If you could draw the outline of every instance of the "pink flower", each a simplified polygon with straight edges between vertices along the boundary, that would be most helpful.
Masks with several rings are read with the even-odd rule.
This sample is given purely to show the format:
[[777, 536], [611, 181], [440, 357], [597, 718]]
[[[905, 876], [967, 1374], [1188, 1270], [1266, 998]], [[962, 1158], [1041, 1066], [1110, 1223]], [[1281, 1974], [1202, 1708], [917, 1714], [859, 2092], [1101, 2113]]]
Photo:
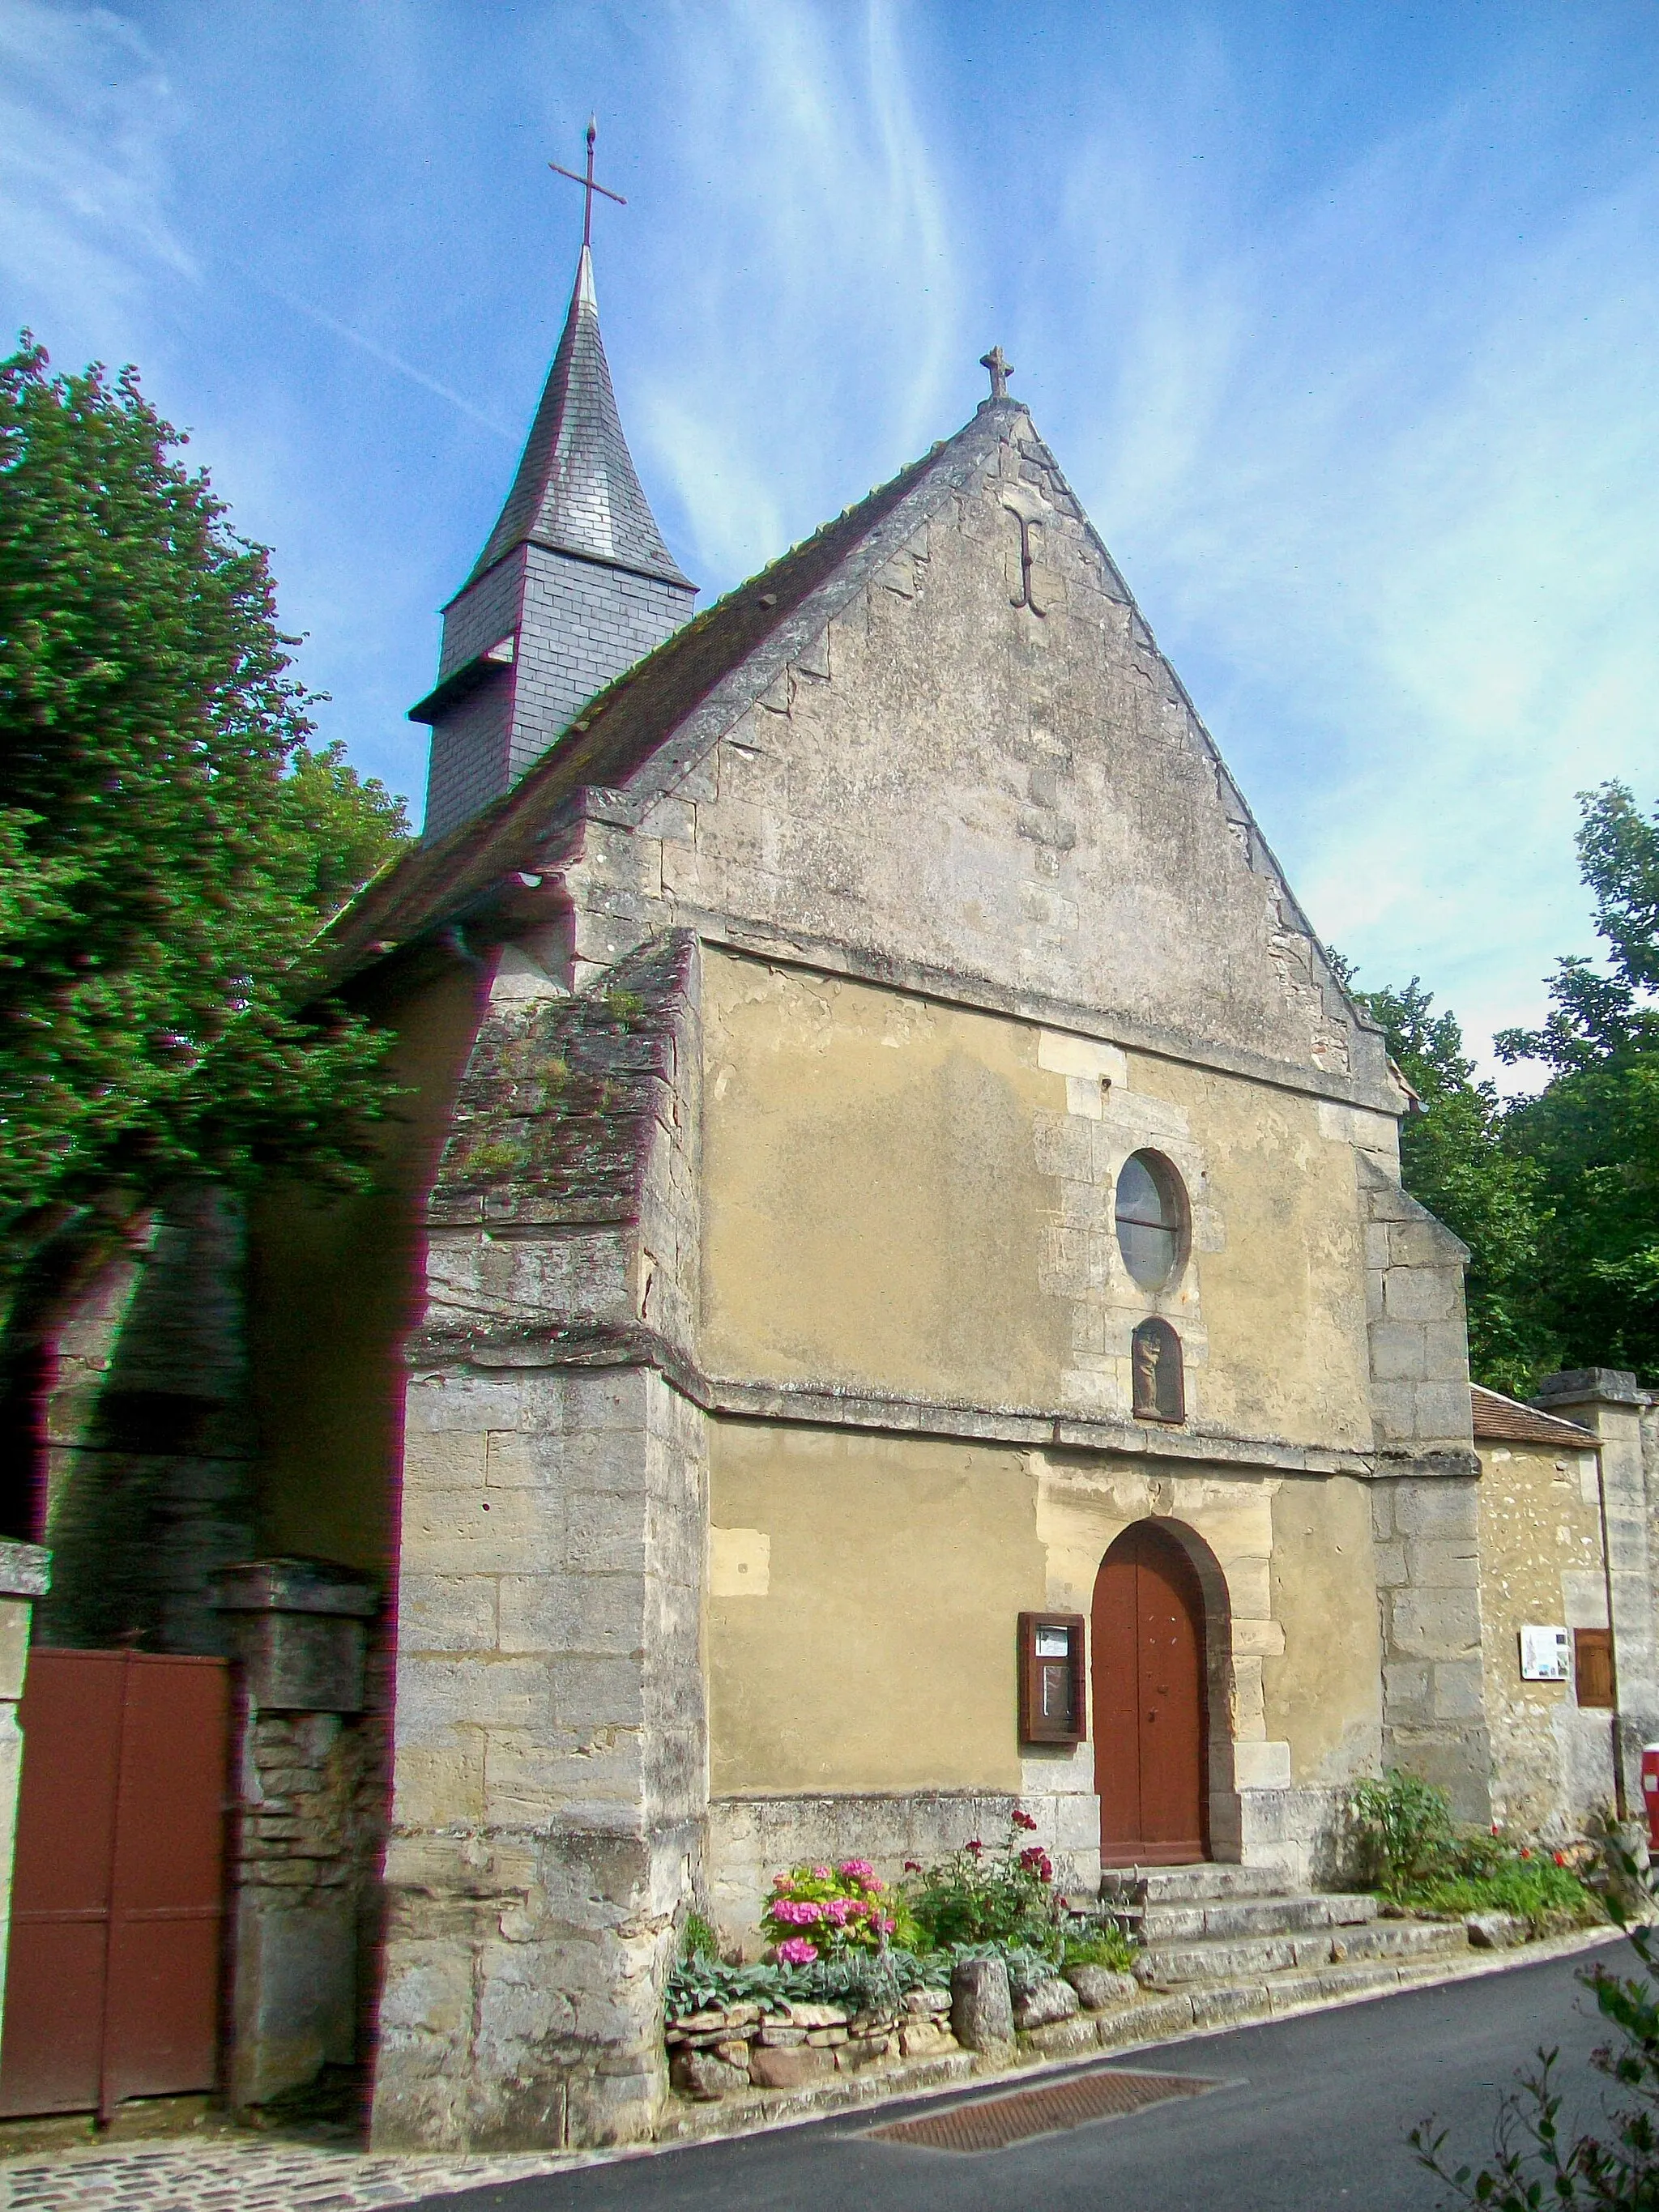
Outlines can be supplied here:
[[1016, 1808], [1012, 1815], [1012, 1824], [1016, 1828], [1030, 1832], [1035, 1831], [1038, 1824], [1035, 1818], [1022, 1809]]
[[791, 1879], [789, 1875], [781, 1872], [774, 1876], [774, 1889], [781, 1891], [788, 1888]]
[[778, 1899], [774, 1900], [769, 1909], [769, 1917], [775, 1922], [786, 1924], [805, 1924], [816, 1920], [818, 1916], [817, 1907], [804, 1901], [788, 1899]]
[[844, 1898], [837, 1898], [827, 1901], [823, 1908], [825, 1917], [836, 1927], [843, 1927], [850, 1917], [861, 1911], [862, 1908], [854, 1900]]
[[826, 1865], [819, 1865], [812, 1869], [813, 1878], [821, 1881], [832, 1880], [831, 1869]]
[[850, 1859], [841, 1863], [839, 1870], [842, 1877], [862, 1883], [870, 1883], [875, 1881], [875, 1870], [870, 1863], [859, 1859]]
[[878, 1928], [882, 1933], [890, 1935], [896, 1931], [896, 1922], [892, 1917], [880, 1917], [878, 1922]]
[[809, 1965], [817, 1960], [818, 1953], [814, 1945], [802, 1938], [791, 1938], [775, 1946], [775, 1956], [779, 1963], [788, 1965]]

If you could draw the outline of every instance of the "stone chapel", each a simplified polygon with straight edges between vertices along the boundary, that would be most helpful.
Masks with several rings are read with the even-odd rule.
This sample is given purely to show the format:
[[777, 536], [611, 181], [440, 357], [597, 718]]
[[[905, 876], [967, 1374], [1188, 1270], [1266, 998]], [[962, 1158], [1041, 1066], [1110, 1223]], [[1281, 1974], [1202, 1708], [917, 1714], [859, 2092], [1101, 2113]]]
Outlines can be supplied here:
[[[1341, 1791], [1389, 1765], [1439, 1781], [1472, 1820], [1523, 1787], [1540, 1818], [1567, 1820], [1613, 1792], [1620, 1731], [1554, 1683], [1571, 1726], [1507, 1685], [1511, 1623], [1480, 1586], [1481, 1485], [1456, 1240], [1401, 1187], [1396, 1131], [1413, 1099], [1332, 967], [1147, 619], [1006, 374], [955, 434], [702, 612], [635, 473], [612, 391], [586, 246], [556, 356], [501, 517], [442, 620], [424, 840], [332, 927], [334, 973], [353, 1003], [396, 1031], [400, 1097], [376, 1194], [334, 1203], [275, 1193], [240, 1224], [210, 1195], [185, 1200], [64, 1337], [39, 1644], [149, 1634], [149, 1650], [237, 1653], [246, 1677], [234, 1899], [233, 2082], [252, 2103], [356, 2049], [372, 2051], [378, 2141], [472, 2146], [643, 2138], [665, 2097], [659, 1990], [688, 1909], [749, 1944], [774, 1869], [854, 1850], [890, 1876], [1027, 1810], [1077, 1889], [1109, 1869], [1222, 1859], [1321, 1880]], [[1571, 1590], [1543, 1537], [1526, 1613], [1619, 1640], [1627, 1735], [1655, 1709], [1642, 1395], [1601, 1373], [1563, 1380], [1548, 1413], [1476, 1395], [1513, 1511], [1572, 1527]], [[85, 1412], [122, 1357], [129, 1390], [194, 1394], [213, 1419], [166, 1446], [126, 1518], [120, 1603], [85, 1595], [112, 1478]], [[1612, 1437], [1618, 1574], [1600, 1549], [1600, 1440]]]

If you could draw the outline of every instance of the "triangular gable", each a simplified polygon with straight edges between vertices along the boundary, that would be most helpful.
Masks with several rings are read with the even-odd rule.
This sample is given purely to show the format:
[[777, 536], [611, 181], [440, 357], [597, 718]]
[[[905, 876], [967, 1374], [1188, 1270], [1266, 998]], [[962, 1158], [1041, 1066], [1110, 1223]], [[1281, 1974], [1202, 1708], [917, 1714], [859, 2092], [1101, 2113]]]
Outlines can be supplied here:
[[[1022, 503], [1067, 538], [1074, 586], [1100, 613], [1102, 721], [1122, 722], [1124, 710], [1108, 697], [1114, 684], [1153, 701], [1146, 742], [1164, 748], [1164, 767], [1203, 882], [1182, 886], [1183, 856], [1167, 855], [1162, 886], [1148, 888], [1141, 915], [1100, 910], [1093, 927], [1129, 939], [1158, 940], [1171, 979], [1187, 947], [1210, 961], [1210, 1003], [1200, 988], [1165, 1025], [1172, 1047], [1202, 1039], [1254, 992], [1263, 1011], [1232, 1040], [1249, 1056], [1333, 1076], [1337, 1094], [1352, 1096], [1355, 1080], [1373, 1103], [1398, 1108], [1374, 1030], [1349, 1000], [1179, 678], [1161, 653], [1122, 577], [1021, 406], [988, 402], [961, 432], [686, 626], [595, 701], [515, 790], [452, 836], [407, 860], [366, 893], [331, 933], [345, 969], [390, 942], [407, 942], [481, 901], [512, 871], [534, 869], [541, 844], [582, 790], [604, 790], [608, 820], [639, 824], [656, 800], [679, 787], [793, 668], [809, 672], [831, 624], [846, 621], [935, 516], [953, 526], [977, 503], [1006, 538], [995, 557], [1012, 555]], [[1237, 892], [1248, 877], [1245, 900], [1206, 956], [1203, 937], [1214, 906]], [[1109, 975], [1054, 992], [1112, 1012]], [[1144, 1035], [1158, 1039], [1151, 986], [1141, 977], [1129, 1008]], [[1122, 884], [1121, 842], [1097, 869]], [[1175, 791], [1197, 764], [1206, 792]], [[1115, 789], [1095, 792], [1094, 815], [1110, 812]], [[1276, 1012], [1280, 1000], [1297, 1002], [1289, 1028]], [[956, 673], [940, 666], [933, 678], [947, 691]]]

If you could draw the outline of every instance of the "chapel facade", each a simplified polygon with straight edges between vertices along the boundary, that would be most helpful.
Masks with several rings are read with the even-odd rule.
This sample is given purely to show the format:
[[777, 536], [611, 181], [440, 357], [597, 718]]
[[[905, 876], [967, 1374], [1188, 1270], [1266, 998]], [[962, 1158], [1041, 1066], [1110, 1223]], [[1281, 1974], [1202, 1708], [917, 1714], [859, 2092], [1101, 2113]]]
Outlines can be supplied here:
[[[1566, 1378], [1548, 1414], [1469, 1391], [1460, 1243], [1401, 1187], [1397, 1129], [1413, 1099], [1322, 949], [1176, 674], [994, 355], [992, 393], [954, 435], [702, 613], [650, 514], [617, 413], [586, 246], [559, 350], [507, 507], [443, 624], [425, 839], [333, 926], [334, 972], [353, 1004], [395, 1030], [401, 1094], [375, 1194], [333, 1203], [276, 1193], [240, 1225], [210, 1196], [186, 1198], [64, 1336], [47, 1539], [59, 1555], [36, 1638], [239, 1656], [246, 1684], [234, 1858], [233, 2087], [257, 2104], [328, 2062], [373, 2051], [374, 2133], [386, 2144], [604, 2143], [648, 2136], [665, 2099], [660, 1987], [688, 1910], [748, 1945], [775, 1870], [853, 1852], [891, 1876], [1026, 1814], [1075, 1890], [1115, 1869], [1216, 1859], [1327, 1879], [1343, 1791], [1389, 1765], [1443, 1784], [1461, 1816], [1583, 1825], [1653, 1716], [1652, 1422], [1630, 1378]], [[1509, 1615], [1571, 1605], [1571, 1632], [1618, 1639], [1619, 1705], [1513, 1681]], [[217, 1408], [183, 1441], [112, 1449], [88, 1407], [147, 1344], [138, 1388]], [[1571, 1532], [1538, 1539], [1483, 1616], [1482, 1563], [1522, 1520]], [[1475, 1416], [1515, 1508], [1492, 1522]]]

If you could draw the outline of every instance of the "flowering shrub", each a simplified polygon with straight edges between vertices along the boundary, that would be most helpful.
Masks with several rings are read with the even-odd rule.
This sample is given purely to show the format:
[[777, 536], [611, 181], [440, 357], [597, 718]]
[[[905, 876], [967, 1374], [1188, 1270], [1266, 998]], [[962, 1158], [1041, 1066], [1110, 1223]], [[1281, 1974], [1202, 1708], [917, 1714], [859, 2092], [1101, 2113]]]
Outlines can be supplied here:
[[949, 1859], [927, 1869], [907, 1862], [904, 1898], [924, 1946], [943, 1948], [963, 1944], [1012, 1944], [1052, 1951], [1057, 1937], [1060, 1904], [1054, 1891], [1053, 1863], [1042, 1846], [1023, 1841], [1037, 1826], [1033, 1817], [1016, 1808], [1006, 1841], [993, 1847], [975, 1838]]
[[886, 1888], [867, 1861], [850, 1858], [836, 1865], [802, 1865], [775, 1877], [773, 1895], [762, 1915], [762, 1929], [771, 1942], [774, 1959], [783, 1966], [805, 1966], [817, 1960], [879, 1949], [897, 1927]]

